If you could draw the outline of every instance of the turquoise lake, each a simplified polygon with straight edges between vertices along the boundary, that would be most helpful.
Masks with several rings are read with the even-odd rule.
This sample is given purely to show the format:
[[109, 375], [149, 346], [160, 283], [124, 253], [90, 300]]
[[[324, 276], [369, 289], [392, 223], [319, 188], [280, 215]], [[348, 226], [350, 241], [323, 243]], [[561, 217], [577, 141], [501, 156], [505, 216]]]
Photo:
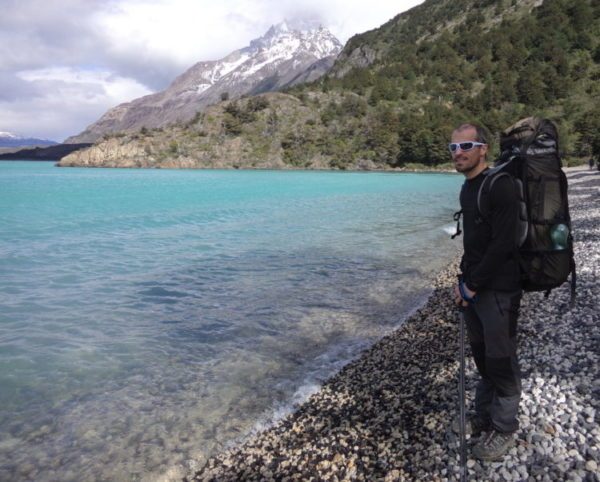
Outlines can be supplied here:
[[167, 480], [199, 465], [208, 456], [282, 416], [316, 390], [324, 380], [370, 344], [398, 326], [428, 296], [431, 276], [459, 251], [460, 241], [449, 240], [463, 176], [434, 174], [282, 171], [140, 170], [56, 168], [50, 162], [0, 162], [0, 480], [151, 480], [163, 475]]

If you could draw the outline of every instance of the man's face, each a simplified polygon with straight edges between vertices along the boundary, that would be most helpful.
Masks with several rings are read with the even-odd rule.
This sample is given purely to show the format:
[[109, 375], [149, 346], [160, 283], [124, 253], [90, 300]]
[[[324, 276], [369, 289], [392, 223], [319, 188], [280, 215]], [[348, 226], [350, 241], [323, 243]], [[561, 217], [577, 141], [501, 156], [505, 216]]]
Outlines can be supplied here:
[[[468, 151], [462, 151], [459, 147], [456, 151], [452, 153], [452, 157], [456, 171], [466, 174], [479, 166], [480, 164], [485, 162], [488, 146], [485, 145], [474, 147]], [[459, 143], [471, 141], [476, 142], [477, 136], [476, 130], [473, 128], [469, 128], [462, 130], [453, 132], [451, 140], [452, 143]]]

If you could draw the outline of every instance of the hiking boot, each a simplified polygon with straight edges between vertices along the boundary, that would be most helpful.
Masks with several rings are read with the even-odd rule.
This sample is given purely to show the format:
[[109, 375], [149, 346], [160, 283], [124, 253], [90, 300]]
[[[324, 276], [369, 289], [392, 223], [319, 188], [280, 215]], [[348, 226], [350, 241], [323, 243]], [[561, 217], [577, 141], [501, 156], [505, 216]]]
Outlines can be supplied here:
[[515, 443], [513, 433], [504, 433], [493, 430], [487, 434], [473, 447], [472, 452], [475, 457], [481, 460], [488, 461], [493, 461], [501, 459]]
[[[491, 428], [491, 423], [489, 419], [486, 419], [474, 413], [470, 413], [465, 417], [466, 419], [465, 434], [474, 437], [480, 436], [484, 432], [488, 432]], [[452, 423], [451, 427], [453, 432], [457, 435], [461, 434], [460, 433], [460, 417], [456, 417]]]

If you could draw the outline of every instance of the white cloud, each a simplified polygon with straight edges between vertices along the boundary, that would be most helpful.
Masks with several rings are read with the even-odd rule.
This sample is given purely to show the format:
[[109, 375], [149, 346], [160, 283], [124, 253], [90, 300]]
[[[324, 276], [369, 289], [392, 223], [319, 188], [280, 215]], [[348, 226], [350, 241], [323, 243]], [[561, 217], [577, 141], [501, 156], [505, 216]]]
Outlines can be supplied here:
[[[149, 94], [151, 91], [133, 79], [124, 78], [107, 71], [96, 70], [92, 71], [65, 67], [53, 67], [51, 68], [19, 72], [17, 75], [22, 79], [37, 85], [39, 90], [45, 92], [45, 99], [58, 99], [73, 104], [83, 103], [94, 104], [108, 102], [123, 102], [129, 99]], [[39, 88], [44, 86], [51, 87], [56, 90]]]
[[26, 135], [61, 139], [79, 132], [109, 109], [117, 104], [166, 87], [176, 76], [198, 61], [220, 59], [232, 51], [248, 45], [249, 41], [265, 33], [270, 26], [286, 18], [317, 21], [329, 29], [344, 43], [351, 35], [375, 28], [422, 0], [288, 0], [97, 0], [3, 0], [0, 22], [0, 130], [17, 131]]
[[[110, 108], [120, 103], [151, 93], [149, 89], [132, 79], [121, 77], [107, 71], [93, 71], [64, 67], [53, 67], [49, 68], [18, 72], [17, 77], [30, 84], [35, 94], [15, 102], [0, 102], [0, 118], [8, 120], [8, 127], [3, 129], [20, 133], [62, 140], [69, 135], [80, 131]], [[31, 128], [32, 124], [36, 126], [35, 132]]]
[[134, 51], [145, 57], [168, 58], [183, 66], [188, 66], [200, 60], [213, 60], [243, 46], [260, 32], [262, 27], [257, 28], [254, 22], [239, 14], [239, 3], [246, 3], [239, 0], [231, 2], [211, 2], [207, 4], [186, 0], [161, 0], [150, 3], [139, 0], [135, 0], [121, 5], [118, 9], [104, 12], [98, 15], [97, 20], [100, 27], [105, 33], [109, 47], [114, 54], [128, 56]]

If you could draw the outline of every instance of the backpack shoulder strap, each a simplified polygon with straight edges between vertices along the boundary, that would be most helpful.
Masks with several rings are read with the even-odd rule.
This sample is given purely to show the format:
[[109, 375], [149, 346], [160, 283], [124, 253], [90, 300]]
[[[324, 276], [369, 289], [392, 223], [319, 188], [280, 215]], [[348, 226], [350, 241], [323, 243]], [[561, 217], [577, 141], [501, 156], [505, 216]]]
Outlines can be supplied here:
[[477, 211], [484, 219], [490, 213], [484, 213], [484, 210], [482, 208], [482, 199], [484, 191], [485, 186], [489, 183], [489, 187], [486, 191], [486, 194], [489, 194], [497, 180], [503, 177], [507, 177], [512, 178], [512, 175], [505, 171], [504, 172], [501, 168], [505, 166], [499, 166], [499, 168], [491, 169], [485, 173], [485, 177], [479, 188], [477, 196]]

